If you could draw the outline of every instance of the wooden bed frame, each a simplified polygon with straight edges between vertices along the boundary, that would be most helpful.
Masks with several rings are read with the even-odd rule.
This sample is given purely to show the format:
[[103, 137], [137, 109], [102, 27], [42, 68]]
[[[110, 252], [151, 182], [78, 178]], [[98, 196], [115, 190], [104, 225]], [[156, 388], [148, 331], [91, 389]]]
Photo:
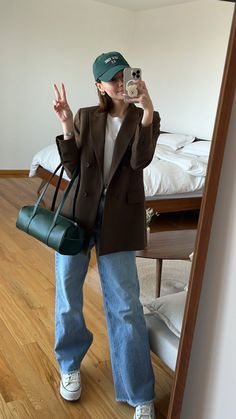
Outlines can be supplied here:
[[[154, 211], [159, 213], [172, 212], [186, 211], [199, 210], [201, 205], [202, 197], [198, 196], [199, 197], [170, 198], [150, 199], [146, 200], [146, 208], [153, 208]], [[42, 179], [42, 182], [39, 188], [39, 192], [43, 185], [48, 181], [49, 181], [52, 175], [49, 171], [40, 166], [39, 166], [37, 170], [36, 176]], [[65, 178], [61, 180], [60, 189], [64, 190], [68, 184], [68, 182]], [[56, 174], [51, 181], [51, 185], [55, 186], [57, 185], [58, 177]]]

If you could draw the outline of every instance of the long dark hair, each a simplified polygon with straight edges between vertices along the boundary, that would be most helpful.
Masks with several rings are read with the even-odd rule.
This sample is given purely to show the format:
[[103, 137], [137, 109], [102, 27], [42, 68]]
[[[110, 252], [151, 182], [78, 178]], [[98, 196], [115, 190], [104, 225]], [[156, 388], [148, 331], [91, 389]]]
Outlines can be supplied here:
[[[113, 105], [112, 99], [110, 97], [106, 92], [105, 95], [102, 95], [99, 89], [97, 87], [97, 91], [99, 100], [99, 107], [98, 111], [101, 112], [108, 112], [112, 109]], [[98, 83], [102, 82], [99, 80], [97, 80]]]

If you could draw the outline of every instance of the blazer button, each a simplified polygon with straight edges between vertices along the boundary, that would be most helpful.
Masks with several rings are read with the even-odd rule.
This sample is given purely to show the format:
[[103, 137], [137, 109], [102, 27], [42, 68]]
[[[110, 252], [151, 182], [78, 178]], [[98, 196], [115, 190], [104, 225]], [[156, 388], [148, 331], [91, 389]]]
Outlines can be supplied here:
[[86, 162], [85, 165], [86, 168], [89, 168], [90, 167], [90, 163], [88, 162]]
[[88, 195], [88, 193], [87, 192], [83, 192], [83, 196], [85, 199]]

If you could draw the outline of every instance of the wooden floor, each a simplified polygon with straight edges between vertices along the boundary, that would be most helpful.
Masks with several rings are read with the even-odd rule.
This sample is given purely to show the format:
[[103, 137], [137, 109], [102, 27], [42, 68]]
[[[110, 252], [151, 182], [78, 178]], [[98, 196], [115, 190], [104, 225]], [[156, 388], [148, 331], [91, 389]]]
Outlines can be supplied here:
[[[133, 417], [133, 408], [123, 403], [117, 403], [114, 398], [109, 351], [96, 263], [95, 257], [91, 262], [84, 289], [85, 315], [88, 327], [94, 333], [94, 341], [83, 362], [81, 371], [83, 388], [80, 401], [72, 403], [66, 402], [58, 395], [59, 373], [53, 350], [54, 340], [54, 252], [15, 228], [15, 220], [20, 207], [34, 202], [39, 180], [23, 178], [13, 179], [9, 178], [5, 179], [0, 178], [0, 185], [0, 299], [1, 303], [0, 316], [0, 419], [14, 418], [21, 419], [31, 418], [42, 419], [46, 418], [55, 419], [79, 418], [84, 419], [113, 419]], [[157, 418], [161, 419], [166, 417], [173, 376], [172, 372], [154, 356], [152, 357], [156, 380], [156, 389], [157, 399], [156, 404]]]

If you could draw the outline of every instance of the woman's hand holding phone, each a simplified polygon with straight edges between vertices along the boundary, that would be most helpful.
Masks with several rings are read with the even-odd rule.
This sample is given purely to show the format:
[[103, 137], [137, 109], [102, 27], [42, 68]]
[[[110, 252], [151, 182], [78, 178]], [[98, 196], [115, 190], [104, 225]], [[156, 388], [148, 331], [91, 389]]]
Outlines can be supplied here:
[[153, 115], [154, 109], [152, 101], [144, 81], [135, 81], [135, 84], [137, 84], [138, 91], [138, 95], [135, 99], [131, 99], [131, 101], [138, 103], [142, 106], [144, 111], [142, 120], [142, 124], [143, 126], [147, 126], [151, 124], [153, 120]]
[[130, 103], [140, 103], [144, 110], [142, 121], [142, 125], [145, 126], [152, 124], [153, 116], [154, 107], [145, 83], [141, 78], [141, 68], [126, 68], [123, 75], [124, 93], [124, 101]]

